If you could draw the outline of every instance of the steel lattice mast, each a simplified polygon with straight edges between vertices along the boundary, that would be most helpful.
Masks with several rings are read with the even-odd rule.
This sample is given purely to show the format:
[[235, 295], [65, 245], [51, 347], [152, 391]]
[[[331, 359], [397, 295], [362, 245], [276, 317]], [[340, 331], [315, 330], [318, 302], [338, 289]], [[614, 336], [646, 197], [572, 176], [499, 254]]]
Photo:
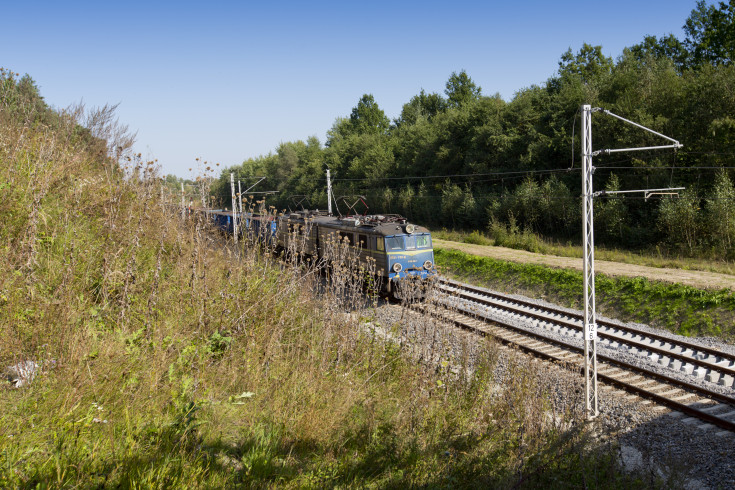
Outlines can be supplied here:
[[232, 208], [233, 234], [235, 244], [239, 243], [238, 242], [238, 237], [237, 214], [237, 204], [235, 192], [234, 179], [234, 174], [235, 173], [231, 172], [231, 186]]
[[[646, 198], [654, 194], [668, 194], [684, 188], [650, 189], [623, 191], [593, 192], [593, 174], [595, 169], [591, 159], [599, 154], [672, 148], [676, 150], [683, 146], [676, 140], [600, 108], [593, 108], [589, 105], [583, 105], [581, 111], [582, 133], [582, 148], [583, 166], [582, 170], [583, 226], [583, 241], [584, 309], [585, 379], [586, 413], [589, 420], [599, 415], [596, 354], [597, 346], [597, 330], [595, 306], [594, 238], [593, 198], [601, 194], [617, 194], [635, 192], [642, 192]], [[591, 114], [598, 111], [672, 142], [668, 145], [652, 146], [634, 148], [592, 150], [592, 135]]]
[[593, 189], [592, 143], [591, 124], [592, 107], [585, 104], [582, 108], [582, 148], [583, 166], [582, 170], [583, 188], [583, 249], [584, 262], [583, 266], [584, 284], [584, 332], [585, 354], [585, 390], [586, 410], [588, 418], [596, 417], [599, 413], [597, 387], [597, 369], [596, 352], [597, 342], [595, 300], [594, 250]]

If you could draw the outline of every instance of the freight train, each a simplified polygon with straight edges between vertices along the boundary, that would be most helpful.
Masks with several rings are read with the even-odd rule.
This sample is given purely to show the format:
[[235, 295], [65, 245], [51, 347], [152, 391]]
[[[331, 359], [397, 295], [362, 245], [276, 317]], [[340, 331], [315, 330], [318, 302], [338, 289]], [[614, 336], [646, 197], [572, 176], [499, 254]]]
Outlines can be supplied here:
[[[406, 218], [394, 214], [376, 215], [357, 215], [334, 217], [323, 211], [311, 210], [302, 210], [288, 213], [281, 216], [261, 216], [245, 213], [238, 215], [238, 235], [254, 237], [258, 242], [270, 245], [276, 252], [312, 258], [319, 263], [328, 264], [335, 259], [335, 250], [341, 250], [341, 261], [346, 259], [354, 270], [373, 270], [383, 293], [398, 298], [406, 296], [401, 291], [401, 285], [408, 282], [419, 283], [419, 288], [411, 287], [413, 297], [417, 295], [417, 290], [425, 289], [426, 282], [437, 276], [434, 261], [433, 246], [430, 231], [422, 226], [409, 223]], [[219, 210], [204, 211], [224, 233], [233, 234], [232, 212]]]

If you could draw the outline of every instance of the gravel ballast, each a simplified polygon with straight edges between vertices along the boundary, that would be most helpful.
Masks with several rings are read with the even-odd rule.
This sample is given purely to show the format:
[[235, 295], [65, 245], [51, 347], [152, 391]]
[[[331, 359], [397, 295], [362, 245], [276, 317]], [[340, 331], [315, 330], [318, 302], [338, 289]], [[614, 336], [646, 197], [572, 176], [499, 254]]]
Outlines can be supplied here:
[[[593, 422], [594, 432], [600, 444], [618, 447], [621, 468], [650, 477], [651, 484], [662, 481], [685, 488], [734, 488], [735, 482], [735, 436], [719, 429], [612, 387], [600, 385], [599, 393], [600, 416]], [[375, 310], [374, 320], [366, 325], [371, 331], [389, 340], [401, 343], [414, 357], [427, 364], [437, 364], [444, 360], [472, 371], [481, 337], [399, 306], [381, 302]], [[533, 367], [540, 382], [551, 396], [555, 412], [576, 414], [579, 419], [584, 411], [584, 379], [578, 373], [549, 362], [543, 362], [512, 349], [500, 347], [494, 378], [499, 387], [514, 373], [510, 366], [516, 367], [519, 358]], [[598, 343], [598, 352], [637, 365], [651, 367], [662, 374], [695, 383], [694, 378], [652, 362], [646, 356], [630, 353], [626, 347], [611, 348]], [[735, 347], [710, 339], [683, 338], [687, 341], [735, 353]], [[735, 390], [701, 380], [695, 380], [706, 387], [731, 396]], [[634, 327], [677, 340], [679, 336], [636, 323]], [[536, 332], [571, 344], [570, 337], [539, 328]], [[534, 302], [541, 307], [550, 303], [516, 295], [517, 299]], [[523, 329], [529, 326], [521, 320], [517, 320]], [[575, 339], [578, 345], [582, 345], [581, 339]]]

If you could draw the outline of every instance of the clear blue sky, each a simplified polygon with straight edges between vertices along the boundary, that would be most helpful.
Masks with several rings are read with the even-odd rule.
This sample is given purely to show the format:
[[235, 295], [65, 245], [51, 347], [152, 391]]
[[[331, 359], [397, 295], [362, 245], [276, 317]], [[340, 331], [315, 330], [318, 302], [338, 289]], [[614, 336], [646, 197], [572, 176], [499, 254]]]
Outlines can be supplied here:
[[138, 131], [136, 149], [149, 159], [157, 158], [164, 172], [188, 178], [196, 157], [229, 166], [241, 163], [244, 159], [275, 151], [280, 142], [317, 137], [323, 142], [336, 117], [348, 115], [363, 93], [371, 93], [390, 118], [398, 117], [402, 105], [421, 90], [443, 93], [445, 83], [452, 72], [465, 69], [486, 95], [498, 92], [509, 101], [517, 90], [544, 82], [557, 71], [559, 58], [570, 47], [576, 52], [584, 42], [602, 46], [605, 54], [615, 57], [648, 34], [659, 36], [671, 33], [683, 39], [681, 27], [695, 5], [695, 0], [543, 1], [391, 1], [353, 2], [311, 1], [232, 2], [146, 1], [3, 1], [0, 35], [0, 66], [33, 76], [48, 104], [61, 108], [82, 100], [90, 107], [119, 102], [119, 120]]

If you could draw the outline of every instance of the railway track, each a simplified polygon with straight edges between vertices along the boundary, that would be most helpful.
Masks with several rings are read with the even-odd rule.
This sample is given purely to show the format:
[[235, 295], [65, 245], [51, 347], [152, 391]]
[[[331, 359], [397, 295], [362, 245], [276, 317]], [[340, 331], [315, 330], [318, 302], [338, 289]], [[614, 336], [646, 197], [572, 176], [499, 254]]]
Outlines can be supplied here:
[[[655, 403], [688, 415], [684, 422], [699, 423], [704, 429], [713, 426], [725, 429], [717, 434], [735, 433], [735, 399], [719, 390], [708, 389], [703, 383], [685, 381], [687, 376], [715, 382], [727, 388], [732, 387], [732, 380], [735, 375], [735, 356], [723, 351], [609, 322], [598, 321], [598, 344], [626, 350], [630, 353], [639, 355], [642, 362], [635, 363], [598, 353], [598, 380], [621, 390], [617, 395], [644, 398], [643, 404]], [[419, 305], [419, 309], [464, 329], [483, 335], [490, 335], [503, 343], [514, 346], [537, 357], [566, 364], [574, 369], [583, 369], [582, 316], [564, 310], [542, 306], [452, 281], [442, 279], [438, 284], [434, 307]], [[675, 377], [645, 365], [654, 363], [677, 371], [682, 375]]]

